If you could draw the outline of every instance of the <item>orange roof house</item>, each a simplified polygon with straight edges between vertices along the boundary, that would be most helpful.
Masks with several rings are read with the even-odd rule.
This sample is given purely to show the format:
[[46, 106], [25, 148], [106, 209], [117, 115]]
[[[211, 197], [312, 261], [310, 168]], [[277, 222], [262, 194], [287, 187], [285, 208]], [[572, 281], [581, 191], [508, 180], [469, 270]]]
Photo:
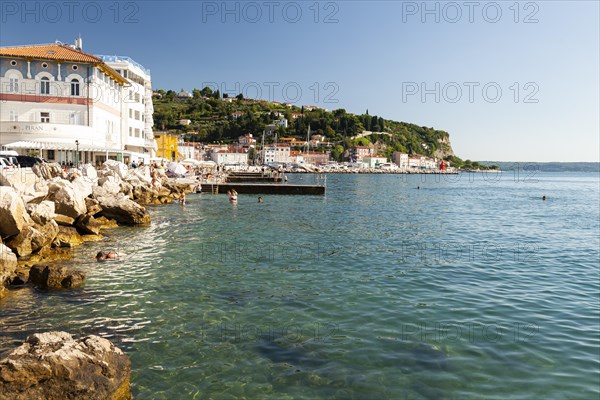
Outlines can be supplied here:
[[106, 64], [99, 58], [95, 56], [76, 49], [68, 45], [55, 43], [53, 44], [31, 45], [26, 46], [0, 47], [0, 57], [7, 57], [24, 58], [28, 60], [46, 60], [60, 62], [75, 62], [92, 64], [97, 67], [116, 81], [122, 84], [126, 84], [129, 82], [113, 69]]

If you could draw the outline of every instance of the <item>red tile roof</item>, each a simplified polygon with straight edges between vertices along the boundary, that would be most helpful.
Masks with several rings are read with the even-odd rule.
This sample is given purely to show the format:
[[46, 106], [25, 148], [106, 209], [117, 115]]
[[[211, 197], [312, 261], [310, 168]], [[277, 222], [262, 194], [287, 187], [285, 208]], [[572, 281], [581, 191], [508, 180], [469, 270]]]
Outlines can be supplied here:
[[99, 67], [102, 71], [111, 76], [120, 83], [128, 83], [128, 81], [110, 67], [103, 62], [103, 60], [95, 56], [73, 48], [67, 45], [54, 43], [55, 44], [47, 44], [9, 47], [0, 47], [0, 57], [9, 57], [70, 62], [89, 63]]
[[87, 63], [102, 63], [103, 61], [99, 58], [90, 54], [75, 49], [67, 45], [57, 44], [44, 44], [42, 45], [16, 46], [14, 47], [4, 47], [0, 48], [0, 56], [30, 58], [48, 60], [67, 61]]

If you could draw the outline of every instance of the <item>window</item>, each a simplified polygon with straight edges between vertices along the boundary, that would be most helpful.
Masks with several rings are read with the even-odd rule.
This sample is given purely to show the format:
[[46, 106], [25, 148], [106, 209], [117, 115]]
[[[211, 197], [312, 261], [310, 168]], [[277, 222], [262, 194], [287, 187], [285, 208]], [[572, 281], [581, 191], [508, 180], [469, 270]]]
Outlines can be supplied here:
[[73, 65], [72, 68], [72, 70], [78, 70], [78, 66], [77, 65]]
[[9, 120], [13, 122], [18, 122], [18, 115], [17, 111], [11, 110], [9, 113]]
[[42, 68], [46, 69], [47, 67], [48, 69], [48, 64], [46, 63], [42, 63]]
[[139, 111], [135, 111], [135, 118], [136, 120], [140, 120], [140, 113]]
[[79, 125], [79, 117], [78, 113], [74, 112], [71, 112], [69, 115], [69, 123], [72, 125]]
[[139, 138], [140, 136], [140, 130], [141, 129], [137, 128], [135, 130], [135, 137]]
[[71, 82], [71, 96], [79, 96], [80, 94], [80, 87], [79, 80], [75, 79], [72, 79]]
[[50, 113], [48, 112], [42, 112], [40, 113], [41, 117], [41, 122], [44, 123], [49, 123], [50, 121]]
[[55, 160], [55, 150], [47, 150], [47, 156], [48, 160]]
[[50, 93], [50, 83], [49, 78], [45, 77], [43, 77], [42, 79], [41, 77], [41, 82], [40, 93], [44, 95], [49, 95]]
[[16, 66], [17, 64], [18, 63], [14, 60], [11, 60], [10, 64], [12, 65], [10, 66]]
[[131, 127], [129, 127], [129, 136], [132, 137], [133, 135], [133, 128]]
[[129, 118], [133, 118], [133, 110], [131, 109], [129, 109]]
[[13, 74], [14, 75], [10, 75], [9, 80], [9, 91], [12, 92], [18, 92], [19, 90], [19, 80], [17, 76]]

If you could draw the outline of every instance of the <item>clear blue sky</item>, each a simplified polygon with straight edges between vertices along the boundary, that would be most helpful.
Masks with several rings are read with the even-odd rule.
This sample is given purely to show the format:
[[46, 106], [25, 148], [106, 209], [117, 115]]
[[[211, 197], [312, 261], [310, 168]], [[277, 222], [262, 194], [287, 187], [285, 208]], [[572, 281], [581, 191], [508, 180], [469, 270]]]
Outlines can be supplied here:
[[287, 1], [228, 2], [225, 9], [222, 2], [160, 1], [104, 2], [37, 2], [1, 1], [0, 42], [2, 46], [60, 41], [71, 43], [81, 33], [85, 51], [92, 53], [127, 55], [152, 70], [153, 87], [174, 90], [199, 88], [211, 81], [232, 92], [244, 89], [248, 96], [255, 97], [259, 87], [262, 99], [287, 100], [362, 113], [368, 108], [370, 114], [449, 131], [455, 152], [464, 159], [516, 161], [599, 161], [599, 98], [600, 10], [598, 1], [548, 1], [526, 2], [477, 2], [471, 7], [462, 2], [428, 2], [425, 9], [422, 2], [364, 1], [341, 1], [335, 2]]

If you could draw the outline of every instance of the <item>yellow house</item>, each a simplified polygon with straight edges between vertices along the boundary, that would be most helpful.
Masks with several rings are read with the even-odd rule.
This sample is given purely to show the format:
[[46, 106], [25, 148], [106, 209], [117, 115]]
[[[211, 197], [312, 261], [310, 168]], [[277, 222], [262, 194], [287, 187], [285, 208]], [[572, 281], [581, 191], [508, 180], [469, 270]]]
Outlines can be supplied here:
[[157, 148], [156, 157], [159, 158], [165, 158], [174, 161], [176, 161], [178, 157], [178, 137], [177, 135], [164, 132], [154, 132], [154, 137], [156, 141], [158, 149]]

